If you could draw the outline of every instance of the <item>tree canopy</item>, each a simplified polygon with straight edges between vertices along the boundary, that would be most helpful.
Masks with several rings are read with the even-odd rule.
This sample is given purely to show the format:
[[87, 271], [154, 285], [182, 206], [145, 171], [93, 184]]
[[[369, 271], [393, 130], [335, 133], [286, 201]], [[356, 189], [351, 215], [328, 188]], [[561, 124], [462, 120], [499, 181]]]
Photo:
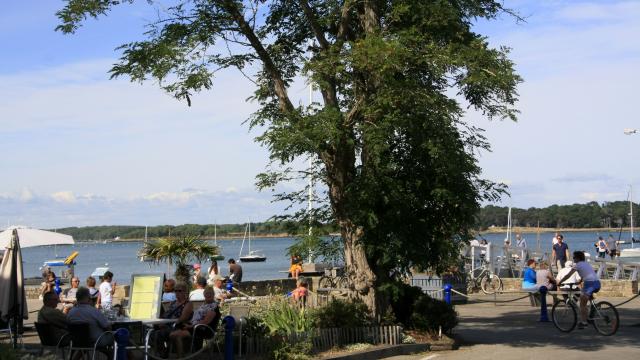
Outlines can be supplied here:
[[[297, 219], [335, 222], [340, 228], [346, 264], [352, 287], [377, 315], [386, 310], [386, 298], [378, 289], [414, 267], [445, 268], [449, 259], [457, 257], [460, 244], [467, 240], [481, 201], [498, 199], [504, 188], [481, 178], [475, 152], [490, 148], [480, 130], [464, 122], [465, 107], [476, 110], [490, 119], [516, 119], [516, 87], [521, 78], [515, 73], [506, 48], [492, 48], [485, 37], [472, 29], [475, 21], [510, 13], [498, 1], [480, 0], [183, 0], [160, 12], [158, 20], [150, 24], [146, 39], [121, 46], [122, 58], [111, 70], [113, 77], [127, 76], [133, 81], [157, 80], [163, 89], [190, 104], [192, 93], [213, 87], [215, 72], [235, 67], [257, 84], [252, 100], [260, 104], [249, 125], [263, 131], [256, 139], [269, 150], [271, 164], [258, 178], [259, 188], [271, 188], [282, 182], [311, 177], [324, 185], [319, 204], [312, 212], [300, 210], [292, 216]], [[57, 28], [66, 33], [75, 32], [85, 18], [103, 16], [113, 7], [130, 1], [104, 0], [71, 0], [58, 14], [62, 24]], [[316, 86], [322, 100], [307, 106], [295, 106], [288, 92], [290, 83], [303, 76]], [[306, 188], [276, 195], [276, 199], [296, 202], [306, 200]], [[295, 159], [311, 158], [314, 166], [301, 171], [294, 169]]]

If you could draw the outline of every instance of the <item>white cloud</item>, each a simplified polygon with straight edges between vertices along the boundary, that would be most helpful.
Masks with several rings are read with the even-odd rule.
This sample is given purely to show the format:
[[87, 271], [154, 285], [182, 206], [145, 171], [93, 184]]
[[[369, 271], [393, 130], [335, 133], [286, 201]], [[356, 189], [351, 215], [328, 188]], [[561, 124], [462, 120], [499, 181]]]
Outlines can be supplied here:
[[51, 194], [51, 198], [56, 201], [58, 202], [69, 203], [73, 203], [77, 201], [76, 197], [73, 192], [69, 191], [62, 191]]
[[637, 14], [640, 13], [640, 3], [637, 1], [626, 1], [610, 3], [596, 2], [584, 2], [570, 1], [559, 8], [554, 15], [555, 19], [561, 21], [587, 21], [591, 22], [604, 21], [626, 21], [630, 20], [637, 21]]
[[24, 188], [23, 188], [19, 196], [20, 200], [24, 202], [27, 202], [33, 199], [34, 196], [30, 189]]

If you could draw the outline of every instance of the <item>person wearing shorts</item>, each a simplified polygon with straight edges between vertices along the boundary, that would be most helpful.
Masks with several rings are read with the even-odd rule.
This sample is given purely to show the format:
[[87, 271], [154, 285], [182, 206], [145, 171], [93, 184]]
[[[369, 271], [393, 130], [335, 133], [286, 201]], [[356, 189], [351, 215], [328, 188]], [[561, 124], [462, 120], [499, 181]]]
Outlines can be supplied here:
[[583, 284], [580, 297], [580, 321], [578, 325], [578, 329], [584, 329], [587, 325], [587, 303], [592, 296], [600, 290], [601, 286], [600, 282], [596, 273], [589, 263], [585, 262], [585, 254], [581, 251], [575, 251], [573, 254], [573, 260], [575, 264], [569, 273], [563, 277], [559, 284], [561, 284], [568, 279], [576, 272], [578, 273], [582, 280]]

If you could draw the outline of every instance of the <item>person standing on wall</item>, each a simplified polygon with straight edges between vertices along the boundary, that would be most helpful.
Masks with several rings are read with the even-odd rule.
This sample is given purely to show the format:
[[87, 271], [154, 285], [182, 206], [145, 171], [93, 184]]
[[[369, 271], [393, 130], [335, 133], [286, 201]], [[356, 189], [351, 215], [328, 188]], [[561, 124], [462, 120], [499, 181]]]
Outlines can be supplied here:
[[558, 242], [552, 246], [552, 255], [551, 257], [552, 263], [556, 263], [557, 269], [558, 271], [564, 267], [567, 260], [569, 256], [569, 249], [567, 244], [563, 240], [564, 238], [562, 234], [558, 234], [557, 237]]

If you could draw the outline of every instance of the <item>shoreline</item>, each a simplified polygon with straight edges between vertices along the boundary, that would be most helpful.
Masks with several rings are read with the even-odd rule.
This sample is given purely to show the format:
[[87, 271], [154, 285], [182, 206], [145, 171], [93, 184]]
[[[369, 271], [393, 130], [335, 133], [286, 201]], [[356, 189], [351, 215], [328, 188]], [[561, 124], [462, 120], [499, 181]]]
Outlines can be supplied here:
[[[523, 233], [534, 233], [541, 232], [539, 233], [570, 232], [586, 232], [609, 233], [617, 233], [621, 231], [630, 231], [630, 227], [616, 228], [549, 228], [524, 227], [512, 227], [511, 232], [514, 233], [518, 232]], [[482, 231], [475, 231], [478, 233], [507, 233], [507, 227], [493, 227]]]

